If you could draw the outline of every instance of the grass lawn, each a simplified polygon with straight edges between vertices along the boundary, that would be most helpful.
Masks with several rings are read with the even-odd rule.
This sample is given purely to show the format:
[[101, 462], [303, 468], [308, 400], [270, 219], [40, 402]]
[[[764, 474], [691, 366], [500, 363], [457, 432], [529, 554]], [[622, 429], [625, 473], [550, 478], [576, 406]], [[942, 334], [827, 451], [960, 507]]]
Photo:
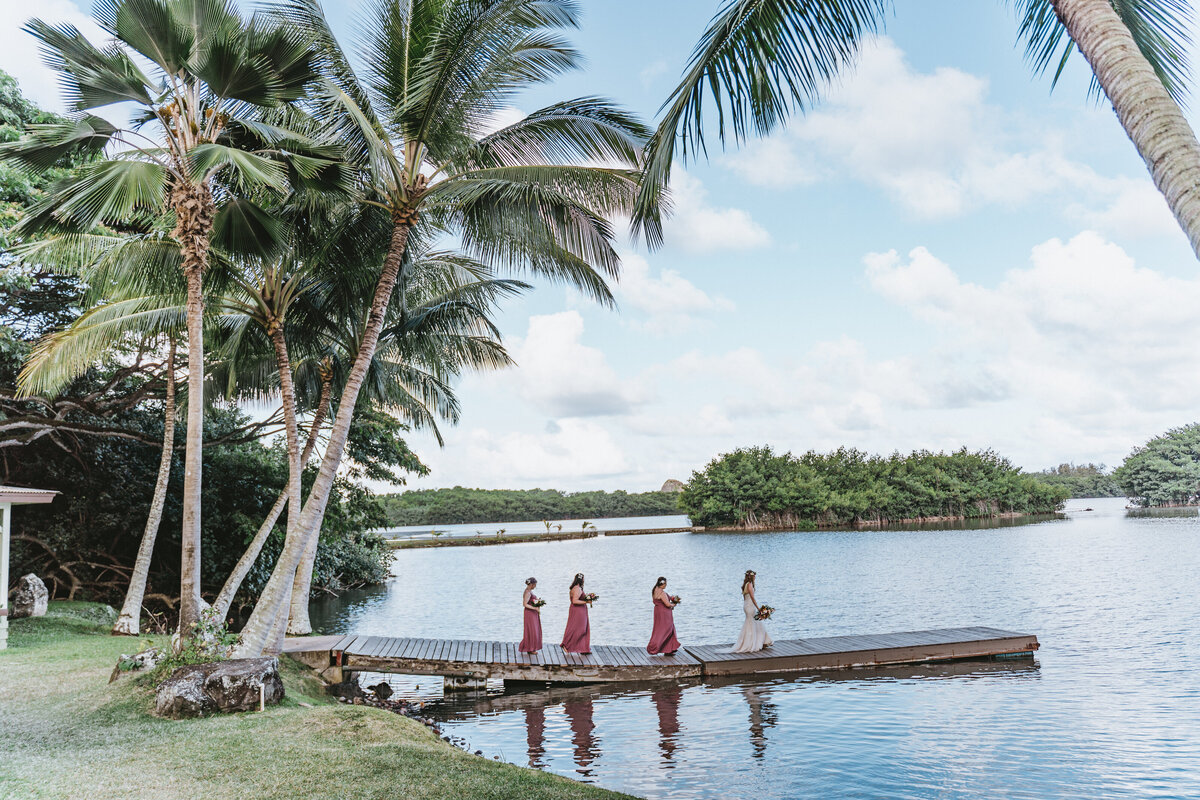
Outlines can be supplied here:
[[209, 798], [377, 798], [389, 800], [518, 800], [589, 798], [615, 800], [626, 796], [540, 772], [475, 757], [450, 746], [420, 724], [383, 710], [332, 703], [314, 677], [289, 658], [280, 659], [287, 695], [281, 704], [266, 711], [180, 721], [152, 718], [153, 688], [143, 677], [125, 676], [109, 686], [108, 679], [119, 653], [139, 650], [135, 640], [109, 636], [105, 609], [94, 604], [54, 602], [46, 618], [10, 620], [9, 648], [0, 652], [0, 798], [156, 799]]

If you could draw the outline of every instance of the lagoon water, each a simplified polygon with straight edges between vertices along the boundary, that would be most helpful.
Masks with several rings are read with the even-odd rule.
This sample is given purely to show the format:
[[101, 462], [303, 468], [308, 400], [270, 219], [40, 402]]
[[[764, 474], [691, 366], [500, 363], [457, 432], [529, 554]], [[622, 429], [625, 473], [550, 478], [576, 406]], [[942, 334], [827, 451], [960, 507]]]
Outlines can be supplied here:
[[401, 694], [427, 698], [445, 733], [483, 753], [649, 798], [1102, 798], [1200, 798], [1200, 519], [1194, 510], [1152, 515], [1127, 514], [1123, 500], [1074, 500], [1063, 519], [992, 528], [737, 534], [682, 533], [481, 547], [399, 551], [389, 584], [314, 605], [314, 623], [321, 632], [516, 640], [520, 635], [523, 578], [538, 576], [547, 640], [556, 640], [565, 622], [567, 585], [575, 571], [587, 573], [587, 588], [601, 595], [591, 614], [593, 643], [644, 644], [651, 626], [650, 588], [659, 573], [684, 600], [675, 617], [684, 644], [732, 642], [741, 624], [740, 575], [747, 568], [757, 569], [759, 599], [779, 609], [770, 626], [776, 638], [984, 625], [1037, 634], [1043, 644], [1035, 659], [806, 674], [768, 679], [558, 689], [442, 699], [440, 679], [388, 679]]

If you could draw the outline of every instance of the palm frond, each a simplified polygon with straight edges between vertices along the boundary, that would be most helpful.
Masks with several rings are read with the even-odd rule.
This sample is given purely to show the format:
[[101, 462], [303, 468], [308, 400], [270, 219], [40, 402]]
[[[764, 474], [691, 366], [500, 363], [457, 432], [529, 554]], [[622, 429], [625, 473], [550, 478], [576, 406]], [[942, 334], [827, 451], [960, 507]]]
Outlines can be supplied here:
[[830, 80], [854, 58], [864, 37], [878, 30], [889, 4], [888, 0], [829, 0], [821, 3], [804, 0], [729, 0], [717, 13], [695, 48], [683, 77], [663, 106], [661, 120], [648, 146], [646, 175], [633, 220], [635, 233], [644, 236], [653, 247], [662, 243], [655, 223], [676, 154], [685, 162], [706, 153], [704, 98], [711, 98], [716, 116], [715, 127], [719, 142], [742, 142], [752, 133], [763, 137], [794, 112], [802, 112], [815, 102]]
[[[1109, 0], [1114, 9], [1129, 30], [1140, 51], [1154, 70], [1172, 98], [1182, 105], [1187, 100], [1190, 78], [1188, 52], [1190, 48], [1193, 11], [1188, 0]], [[1057, 85], [1075, 47], [1058, 18], [1050, 0], [1011, 0], [1020, 22], [1018, 39], [1024, 41], [1026, 58], [1036, 74], [1043, 74], [1053, 63], [1052, 87]], [[1094, 75], [1089, 90], [1090, 97], [1099, 98], [1103, 93]]]

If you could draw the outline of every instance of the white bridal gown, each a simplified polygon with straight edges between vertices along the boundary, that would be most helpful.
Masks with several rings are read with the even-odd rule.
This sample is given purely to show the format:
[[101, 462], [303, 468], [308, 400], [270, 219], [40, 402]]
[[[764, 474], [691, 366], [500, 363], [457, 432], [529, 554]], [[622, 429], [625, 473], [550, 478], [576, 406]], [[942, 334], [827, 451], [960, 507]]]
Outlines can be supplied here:
[[745, 621], [738, 638], [731, 652], [740, 653], [755, 652], [774, 644], [766, 629], [764, 622], [754, 618], [757, 610], [748, 593], [744, 597], [744, 603]]

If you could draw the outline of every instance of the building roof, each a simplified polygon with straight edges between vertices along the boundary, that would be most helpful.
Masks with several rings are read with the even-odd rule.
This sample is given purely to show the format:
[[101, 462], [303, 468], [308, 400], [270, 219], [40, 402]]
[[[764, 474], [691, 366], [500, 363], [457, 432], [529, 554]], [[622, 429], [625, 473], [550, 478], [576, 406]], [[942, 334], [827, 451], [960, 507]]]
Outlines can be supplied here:
[[59, 492], [51, 490], [46, 490], [12, 486], [0, 485], [0, 503], [25, 504], [39, 504], [50, 503]]

